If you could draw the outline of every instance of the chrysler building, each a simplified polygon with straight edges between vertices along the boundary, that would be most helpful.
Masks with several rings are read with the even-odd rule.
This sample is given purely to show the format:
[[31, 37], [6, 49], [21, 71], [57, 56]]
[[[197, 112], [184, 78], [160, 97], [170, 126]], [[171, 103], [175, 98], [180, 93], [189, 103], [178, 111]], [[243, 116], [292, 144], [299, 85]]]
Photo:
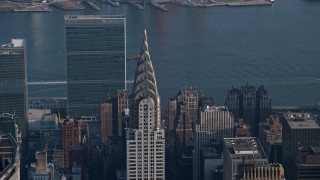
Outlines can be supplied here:
[[160, 115], [160, 98], [158, 92], [155, 75], [148, 48], [147, 35], [146, 30], [144, 30], [144, 35], [140, 55], [135, 74], [132, 96], [131, 109], [131, 119], [130, 126], [131, 128], [127, 129], [127, 147], [126, 151], [127, 157], [127, 179], [165, 179], [165, 134]]

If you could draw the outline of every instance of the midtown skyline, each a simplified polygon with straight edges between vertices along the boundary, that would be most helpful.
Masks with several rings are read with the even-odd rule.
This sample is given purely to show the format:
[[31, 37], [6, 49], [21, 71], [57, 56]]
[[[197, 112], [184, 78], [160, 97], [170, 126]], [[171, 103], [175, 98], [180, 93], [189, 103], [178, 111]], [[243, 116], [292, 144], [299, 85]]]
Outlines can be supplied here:
[[[218, 8], [202, 9], [174, 8], [165, 13], [152, 9], [148, 9], [149, 14], [146, 18], [146, 25], [150, 38], [149, 42], [156, 50], [153, 54], [156, 59], [156, 70], [160, 72], [158, 79], [162, 98], [166, 99], [174, 95], [177, 89], [187, 86], [200, 87], [206, 91], [208, 95], [213, 96], [218, 104], [222, 105], [227, 90], [234, 85], [238, 87], [247, 83], [254, 85], [265, 85], [272, 97], [273, 105], [317, 105], [319, 101], [318, 96], [319, 78], [316, 70], [319, 53], [317, 49], [319, 42], [314, 40], [318, 38], [317, 31], [318, 23], [311, 17], [316, 17], [318, 11], [313, 11], [317, 4], [295, 0], [290, 3], [283, 1], [276, 2], [273, 7], [260, 7], [232, 9]], [[104, 7], [100, 12], [91, 11], [73, 12], [56, 11], [49, 14], [42, 13], [38, 14], [18, 14], [10, 15], [4, 12], [0, 21], [4, 22], [5, 18], [21, 23], [25, 28], [20, 28], [16, 24], [9, 22], [1, 30], [2, 37], [22, 37], [27, 39], [29, 64], [29, 72], [28, 77], [29, 81], [56, 80], [65, 80], [65, 63], [63, 18], [64, 14], [125, 14], [127, 18], [127, 56], [136, 55], [138, 51], [139, 40], [136, 34], [143, 30], [143, 13], [130, 6], [123, 6], [119, 8]], [[54, 87], [55, 91], [50, 90], [52, 86], [30, 86], [30, 97], [41, 96], [66, 96], [66, 88], [59, 85]], [[182, 65], [180, 73], [173, 79], [169, 77], [179, 65]], [[134, 63], [128, 62], [128, 75], [134, 73]], [[193, 74], [192, 66], [198, 71], [204, 69], [201, 74]], [[295, 23], [303, 20], [303, 26], [296, 26]], [[300, 17], [297, 19], [285, 19], [287, 13], [289, 17]], [[306, 14], [301, 11], [310, 9], [310, 13]], [[2, 44], [8, 42], [6, 39], [1, 38]], [[247, 70], [240, 71], [235, 67], [240, 67]], [[22, 17], [26, 18], [26, 22], [20, 22]], [[129, 80], [133, 80], [133, 76], [128, 76]], [[286, 26], [295, 27], [287, 30]], [[162, 88], [167, 85], [171, 86], [168, 88]], [[290, 7], [286, 11], [283, 7]], [[193, 44], [198, 48], [191, 48]], [[233, 19], [236, 15], [239, 19]], [[198, 62], [202, 63], [195, 66]], [[166, 73], [163, 69], [167, 69]]]
[[[34, 176], [38, 176], [38, 169], [44, 170], [52, 178], [52, 170], [47, 162], [51, 162], [57, 167], [62, 167], [57, 172], [73, 178], [86, 177], [94, 178], [101, 176], [106, 178], [127, 172], [128, 178], [132, 178], [161, 176], [162, 179], [184, 179], [192, 178], [192, 171], [198, 173], [193, 179], [212, 178], [204, 174], [211, 173], [212, 177], [248, 178], [253, 175], [266, 176], [255, 172], [263, 167], [274, 168], [282, 178], [286, 176], [290, 180], [304, 175], [303, 164], [319, 164], [317, 160], [313, 161], [296, 160], [295, 158], [305, 158], [309, 151], [315, 159], [320, 158], [319, 144], [317, 140], [285, 144], [295, 138], [282, 130], [285, 143], [270, 144], [272, 139], [264, 139], [276, 135], [268, 130], [282, 125], [271, 126], [266, 123], [279, 122], [268, 120], [269, 115], [277, 115], [282, 122], [284, 129], [298, 129], [297, 133], [301, 131], [310, 117], [314, 117], [314, 133], [300, 134], [302, 140], [309, 135], [314, 140], [319, 132], [319, 111], [317, 91], [312, 87], [318, 85], [318, 70], [312, 64], [312, 58], [317, 58], [317, 52], [309, 48], [307, 53], [302, 50], [298, 52], [314, 55], [311, 59], [304, 58], [304, 64], [297, 68], [295, 59], [284, 53], [285, 47], [277, 55], [272, 48], [261, 53], [259, 47], [249, 49], [250, 41], [258, 42], [261, 37], [247, 29], [251, 40], [243, 40], [240, 45], [233, 41], [229, 45], [231, 49], [216, 51], [211, 47], [204, 50], [207, 34], [200, 34], [200, 28], [196, 26], [192, 29], [180, 29], [192, 32], [192, 36], [179, 41], [172, 39], [171, 31], [167, 31], [172, 26], [163, 26], [160, 22], [150, 29], [153, 35], [148, 38], [145, 31], [132, 86], [131, 96], [120, 88], [111, 96], [119, 99], [107, 99], [103, 97], [91, 97], [90, 100], [101, 98], [100, 102], [106, 102], [105, 107], [97, 101], [94, 111], [100, 111], [104, 118], [100, 120], [100, 113], [87, 114], [87, 107], [70, 117], [68, 112], [61, 116], [65, 108], [57, 109], [50, 106], [56, 115], [49, 115], [44, 112], [40, 127], [40, 136], [41, 148], [37, 145], [38, 129], [29, 129], [28, 134], [29, 141], [27, 157], [22, 153], [21, 173], [23, 178], [27, 167], [23, 165], [26, 158], [31, 166], [29, 172], [36, 170]], [[272, 108], [273, 102], [279, 100], [279, 95], [283, 100], [287, 97], [295, 99], [303, 98], [305, 102], [315, 102], [312, 109], [302, 109], [297, 115], [289, 114], [294, 119], [287, 119], [285, 113], [290, 108], [295, 111], [295, 106], [287, 103], [282, 109]], [[216, 108], [212, 105], [222, 105], [227, 98], [231, 98], [227, 106], [240, 105], [229, 111], [230, 119], [219, 115], [215, 118], [216, 111], [199, 117], [200, 112], [206, 108]], [[88, 74], [100, 73], [94, 69], [85, 74], [81, 74], [81, 69], [69, 68], [71, 56], [67, 56], [67, 62], [60, 66], [57, 62], [65, 60], [61, 58], [51, 62], [52, 66], [47, 66], [42, 70], [50, 72], [53, 68], [58, 73], [63, 70], [53, 66], [66, 67], [68, 79], [71, 71], [80, 70], [78, 74], [88, 79]], [[274, 97], [268, 85], [280, 85], [287, 87], [285, 93], [279, 93]], [[82, 39], [82, 34], [65, 32], [67, 41], [66, 52], [59, 51], [61, 56], [68, 55], [68, 36], [75, 35], [73, 39]], [[56, 128], [50, 128], [46, 131], [42, 121], [54, 122], [62, 130], [61, 137]], [[213, 129], [198, 136], [195, 127], [200, 123]], [[218, 89], [232, 90], [241, 87], [241, 92], [229, 97], [227, 93], [217, 93]], [[209, 135], [206, 143], [199, 146], [195, 157], [193, 143], [202, 141], [205, 135]], [[181, 91], [176, 97], [176, 103], [167, 97], [173, 89]], [[271, 158], [284, 165], [265, 167]], [[81, 100], [80, 106], [88, 103], [82, 100], [90, 97], [83, 93], [75, 100]], [[298, 176], [290, 176], [288, 169], [290, 161]], [[229, 129], [228, 133], [223, 133], [216, 137], [211, 135], [217, 132], [216, 128], [224, 132], [225, 128]], [[182, 62], [172, 57], [186, 54], [186, 61]], [[92, 46], [84, 46], [77, 54], [86, 53]], [[129, 31], [135, 39], [139, 33], [132, 30], [133, 26], [128, 26]], [[282, 62], [281, 55], [287, 55], [290, 66]], [[222, 145], [225, 158], [228, 153], [233, 160], [221, 159]], [[297, 124], [289, 128], [285, 127], [287, 120]], [[58, 97], [51, 96], [57, 107], [60, 102]], [[55, 147], [49, 147], [45, 142], [58, 142]], [[86, 89], [94, 94], [103, 88]], [[68, 123], [77, 130], [73, 132], [67, 130]], [[270, 148], [267, 152], [273, 157], [269, 158], [264, 153], [265, 147]], [[28, 113], [32, 118], [36, 109], [29, 109]], [[300, 113], [307, 110], [313, 111], [314, 115]], [[155, 60], [155, 66], [151, 62], [149, 50]], [[161, 42], [159, 46], [153, 46], [150, 42]], [[163, 55], [161, 58], [153, 56], [154, 52]], [[189, 42], [189, 51], [182, 51]], [[239, 111], [239, 116], [235, 115], [233, 120], [233, 111]], [[86, 90], [81, 85], [74, 90]], [[291, 149], [289, 157], [286, 152], [289, 145]], [[268, 38], [261, 44], [268, 46]], [[232, 46], [237, 47], [241, 51], [233, 51]], [[34, 159], [35, 154], [36, 166], [30, 164]], [[165, 31], [168, 37], [164, 37], [160, 31]], [[164, 130], [168, 127], [161, 124], [169, 124], [169, 131]], [[169, 63], [176, 63], [173, 70]], [[68, 88], [75, 82], [68, 81]], [[58, 86], [50, 86], [54, 92]], [[160, 103], [161, 92], [165, 94]], [[92, 62], [95, 58], [84, 58]], [[49, 134], [50, 141], [44, 141]], [[211, 51], [216, 52], [216, 56], [212, 56]], [[246, 52], [246, 56], [241, 56], [241, 52]], [[232, 138], [227, 143], [225, 137]], [[51, 78], [60, 77], [50, 74]], [[159, 108], [167, 105], [171, 108]], [[270, 44], [278, 46], [279, 42]], [[107, 43], [100, 48], [108, 47]], [[119, 66], [113, 65], [112, 70]], [[281, 136], [274, 137], [277, 141]], [[31, 45], [31, 51], [36, 49]], [[157, 82], [154, 73], [157, 72]], [[262, 156], [256, 156], [258, 151]], [[108, 40], [115, 38], [111, 35]], [[167, 43], [172, 45], [165, 48]], [[305, 67], [309, 71], [302, 71]], [[231, 82], [232, 86], [225, 86]], [[256, 85], [263, 85], [256, 89]], [[63, 141], [59, 145], [58, 139]], [[91, 37], [86, 42], [90, 43]], [[135, 44], [135, 49], [140, 48]], [[41, 78], [46, 82], [46, 77]], [[94, 80], [91, 84], [100, 80]], [[30, 86], [31, 89], [37, 86]], [[192, 162], [192, 159], [199, 163]]]

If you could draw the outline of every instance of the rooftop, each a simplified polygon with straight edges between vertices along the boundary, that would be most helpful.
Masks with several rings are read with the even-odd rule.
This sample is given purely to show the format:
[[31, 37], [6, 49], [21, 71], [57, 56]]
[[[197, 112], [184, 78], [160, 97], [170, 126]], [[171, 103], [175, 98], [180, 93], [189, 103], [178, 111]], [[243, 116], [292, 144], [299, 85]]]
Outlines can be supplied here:
[[25, 46], [25, 40], [23, 39], [11, 39], [11, 42], [7, 44], [1, 45], [1, 48], [21, 48]]
[[255, 160], [256, 159], [262, 159], [266, 158], [266, 156], [262, 148], [261, 147], [260, 143], [256, 137], [243, 137], [239, 138], [225, 138], [224, 141], [225, 146], [227, 147], [230, 155], [233, 156], [245, 156], [243, 155], [249, 156], [253, 156]]
[[208, 106], [204, 109], [209, 110], [215, 110], [224, 111], [228, 111], [227, 107], [225, 106]]
[[283, 113], [284, 117], [287, 121], [289, 125], [292, 129], [316, 129], [320, 128], [319, 124], [313, 114], [307, 113]]

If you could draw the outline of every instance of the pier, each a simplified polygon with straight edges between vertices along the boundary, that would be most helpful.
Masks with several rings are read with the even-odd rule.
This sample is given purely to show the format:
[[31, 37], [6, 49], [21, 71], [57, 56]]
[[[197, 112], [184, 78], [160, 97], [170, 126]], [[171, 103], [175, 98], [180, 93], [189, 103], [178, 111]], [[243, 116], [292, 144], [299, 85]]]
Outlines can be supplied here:
[[49, 6], [48, 8], [48, 4], [40, 3], [38, 4], [34, 4], [34, 5], [21, 8], [16, 8], [12, 11], [17, 12], [51, 12], [52, 10]]
[[50, 3], [50, 5], [51, 5], [64, 10], [81, 10], [85, 9], [80, 3], [80, 2], [73, 1], [67, 0], [55, 0]]
[[111, 5], [116, 7], [120, 6], [120, 3], [115, 1], [110, 0], [106, 0], [107, 3]]
[[95, 2], [91, 1], [84, 1], [85, 4], [86, 2], [89, 6], [98, 11], [102, 10], [101, 9]]
[[157, 8], [163, 11], [168, 11], [168, 10], [165, 6], [165, 5], [157, 3], [158, 2], [153, 1], [149, 2], [152, 3], [150, 4]]
[[129, 58], [128, 56], [126, 60], [129, 61], [138, 61], [140, 58], [140, 56], [138, 55], [134, 56], [130, 56]]

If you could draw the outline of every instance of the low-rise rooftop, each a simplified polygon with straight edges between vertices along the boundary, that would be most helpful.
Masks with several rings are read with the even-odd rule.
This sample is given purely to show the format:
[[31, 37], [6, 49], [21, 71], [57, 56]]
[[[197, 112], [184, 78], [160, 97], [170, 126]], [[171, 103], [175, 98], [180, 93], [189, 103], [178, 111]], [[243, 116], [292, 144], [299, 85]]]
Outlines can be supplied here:
[[261, 147], [260, 143], [256, 137], [242, 137], [240, 138], [225, 138], [224, 141], [226, 148], [228, 148], [228, 151], [230, 155], [235, 157], [242, 156], [250, 156], [254, 158], [255, 159], [264, 159], [267, 157], [266, 156], [262, 148]]
[[286, 113], [284, 114], [283, 114], [285, 119], [286, 119], [289, 125], [292, 129], [309, 129], [320, 128], [319, 123], [313, 115], [309, 113]]

